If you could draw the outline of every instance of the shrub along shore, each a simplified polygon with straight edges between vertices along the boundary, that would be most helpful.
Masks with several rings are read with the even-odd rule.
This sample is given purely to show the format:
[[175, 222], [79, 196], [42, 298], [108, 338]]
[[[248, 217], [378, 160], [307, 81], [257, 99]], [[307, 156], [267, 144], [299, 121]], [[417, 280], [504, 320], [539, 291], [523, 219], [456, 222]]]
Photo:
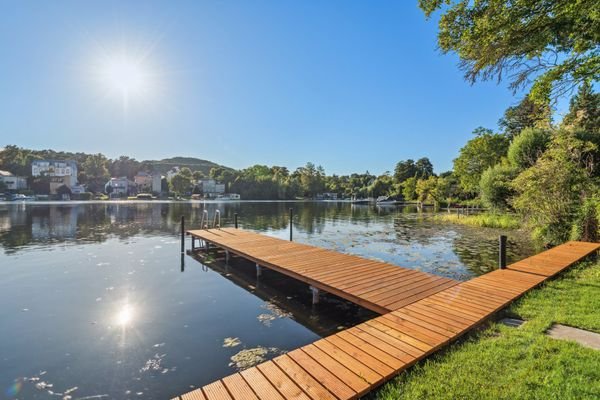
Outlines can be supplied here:
[[463, 215], [456, 213], [444, 213], [440, 214], [436, 214], [433, 218], [434, 221], [439, 222], [446, 222], [472, 226], [479, 227], [497, 228], [504, 229], [516, 229], [521, 227], [522, 225], [519, 219], [516, 215], [504, 214], [486, 213], [471, 215]]

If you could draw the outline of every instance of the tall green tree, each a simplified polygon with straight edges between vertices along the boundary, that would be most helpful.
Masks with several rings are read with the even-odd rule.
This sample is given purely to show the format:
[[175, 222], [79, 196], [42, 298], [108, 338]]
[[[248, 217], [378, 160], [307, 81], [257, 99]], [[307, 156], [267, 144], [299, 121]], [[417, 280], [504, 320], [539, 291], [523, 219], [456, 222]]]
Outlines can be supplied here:
[[407, 179], [416, 176], [417, 171], [414, 160], [408, 158], [408, 160], [397, 162], [394, 172], [394, 178], [396, 182], [401, 183]]
[[595, 93], [592, 86], [588, 80], [580, 86], [576, 95], [570, 99], [570, 104], [569, 111], [563, 119], [562, 124], [566, 126], [575, 127], [580, 129], [589, 133], [600, 134], [600, 93]]
[[437, 192], [437, 177], [431, 176], [425, 179], [418, 179], [416, 183], [415, 192], [417, 196], [417, 200], [421, 203], [429, 202], [433, 202], [436, 207], [439, 203], [440, 197]]
[[429, 159], [427, 157], [423, 157], [416, 161], [415, 166], [415, 176], [420, 179], [426, 179], [433, 175], [433, 166]]
[[392, 190], [393, 184], [393, 179], [388, 173], [380, 176], [376, 178], [370, 186], [369, 191], [372, 196], [376, 198], [382, 196], [386, 196], [390, 195], [390, 191]]
[[189, 174], [183, 173], [183, 169], [172, 177], [170, 184], [173, 191], [179, 194], [184, 194], [189, 191], [192, 186], [192, 180], [191, 171]]
[[454, 52], [460, 57], [460, 66], [469, 82], [492, 79], [500, 80], [506, 78], [510, 79], [510, 87], [516, 90], [532, 83], [531, 90], [532, 100], [538, 102], [559, 96], [586, 80], [597, 80], [600, 73], [600, 14], [597, 0], [482, 0], [476, 1], [454, 0], [419, 0], [419, 5], [428, 18], [437, 10], [443, 10], [439, 21], [438, 44], [443, 53]]
[[488, 207], [493, 209], [502, 210], [509, 208], [511, 198], [514, 194], [514, 190], [512, 186], [512, 182], [518, 172], [514, 167], [505, 163], [500, 163], [488, 168], [482, 175], [480, 181], [481, 201]]
[[31, 173], [31, 163], [33, 160], [40, 159], [36, 152], [13, 145], [8, 145], [0, 151], [0, 169], [8, 171], [18, 176], [29, 176]]
[[417, 178], [413, 176], [405, 180], [402, 185], [402, 194], [406, 202], [407, 201], [413, 201], [417, 199], [417, 195], [416, 191], [417, 187]]
[[516, 168], [520, 171], [530, 167], [534, 165], [539, 157], [543, 154], [551, 140], [551, 132], [546, 130], [531, 128], [527, 128], [514, 138], [509, 147], [507, 157], [512, 166]]
[[503, 117], [499, 121], [498, 125], [502, 129], [503, 133], [511, 139], [520, 134], [526, 128], [534, 128], [549, 129], [551, 126], [551, 108], [549, 102], [537, 103], [530, 100], [528, 95], [526, 96], [518, 105], [509, 107], [505, 112]]
[[127, 156], [123, 155], [109, 163], [110, 174], [115, 177], [122, 177], [124, 176], [131, 179], [140, 171], [140, 163], [136, 160]]
[[205, 178], [205, 174], [201, 171], [199, 170], [192, 172], [192, 175], [194, 182], [198, 182], [200, 180]]
[[461, 148], [459, 155], [454, 161], [454, 174], [464, 191], [468, 193], [475, 194], [479, 192], [479, 183], [483, 172], [498, 163], [506, 155], [509, 143], [508, 137], [500, 134], [494, 134], [491, 130], [479, 127], [472, 133], [476, 136], [467, 142], [465, 146]]
[[109, 161], [103, 154], [99, 153], [97, 154], [93, 154], [88, 156], [82, 166], [81, 166], [87, 180], [88, 188], [94, 192], [103, 191], [104, 185], [109, 177], [109, 169], [108, 171]]

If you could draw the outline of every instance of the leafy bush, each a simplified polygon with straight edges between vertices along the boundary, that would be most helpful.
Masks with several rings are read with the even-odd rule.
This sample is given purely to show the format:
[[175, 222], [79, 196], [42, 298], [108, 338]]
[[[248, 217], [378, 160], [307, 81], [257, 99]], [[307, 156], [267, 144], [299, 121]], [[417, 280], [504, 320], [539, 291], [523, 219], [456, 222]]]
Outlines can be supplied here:
[[580, 208], [572, 228], [571, 237], [572, 240], [579, 240], [591, 242], [597, 242], [600, 238], [600, 225], [599, 221], [600, 217], [600, 201], [596, 196], [585, 200]]
[[490, 130], [483, 128], [478, 128], [474, 131], [475, 137], [467, 142], [460, 150], [459, 156], [453, 161], [454, 165], [454, 174], [465, 192], [474, 194], [478, 192], [481, 175], [486, 169], [499, 163], [506, 155], [509, 144], [509, 140], [506, 136], [499, 134], [495, 134]]
[[545, 130], [534, 128], [525, 128], [520, 134], [515, 137], [509, 147], [507, 156], [509, 161], [513, 166], [522, 170], [533, 166], [539, 157], [543, 154], [551, 140], [551, 134]]
[[528, 221], [533, 230], [534, 236], [548, 244], [559, 244], [568, 239], [579, 214], [582, 202], [592, 194], [596, 185], [585, 166], [591, 146], [588, 142], [581, 141], [568, 132], [562, 132], [556, 136], [546, 152], [538, 160], [534, 166], [520, 173], [513, 182], [513, 187], [518, 193], [514, 200], [513, 205]]
[[481, 199], [486, 206], [495, 209], [506, 209], [509, 205], [509, 200], [514, 193], [512, 186], [512, 181], [516, 175], [516, 170], [511, 166], [502, 164], [498, 164], [489, 168], [482, 174], [479, 185], [481, 192]]

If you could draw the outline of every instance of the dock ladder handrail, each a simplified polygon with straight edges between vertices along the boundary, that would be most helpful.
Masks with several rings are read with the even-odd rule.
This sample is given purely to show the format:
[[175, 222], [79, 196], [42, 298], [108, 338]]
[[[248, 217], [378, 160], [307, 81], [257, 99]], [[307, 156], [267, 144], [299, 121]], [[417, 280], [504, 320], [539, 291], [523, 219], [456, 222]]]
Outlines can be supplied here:
[[207, 229], [209, 228], [208, 224], [209, 224], [208, 210], [203, 210], [203, 213], [201, 219], [201, 225], [200, 223], [201, 228], [199, 229]]
[[220, 210], [216, 210], [215, 213], [213, 221], [213, 228], [220, 228], [220, 221], [221, 223], [220, 216]]

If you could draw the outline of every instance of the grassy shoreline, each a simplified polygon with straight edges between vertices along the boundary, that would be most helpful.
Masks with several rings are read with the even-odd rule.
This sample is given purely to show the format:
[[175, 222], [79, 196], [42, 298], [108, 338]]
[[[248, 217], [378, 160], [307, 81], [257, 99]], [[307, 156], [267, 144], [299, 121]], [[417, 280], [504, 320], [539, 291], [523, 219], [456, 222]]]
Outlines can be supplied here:
[[472, 215], [461, 215], [453, 213], [442, 213], [434, 216], [433, 219], [438, 222], [444, 222], [480, 227], [484, 227], [506, 229], [517, 229], [521, 227], [521, 224], [517, 216], [506, 214], [485, 213]]
[[542, 288], [530, 292], [508, 309], [507, 314], [521, 317], [527, 322], [519, 328], [511, 328], [495, 322], [490, 323], [486, 328], [471, 334], [386, 384], [371, 397], [379, 400], [406, 399], [537, 399], [551, 398], [588, 399], [597, 398], [600, 393], [600, 351], [583, 347], [574, 342], [551, 339], [544, 333], [555, 322], [600, 333], [600, 297], [597, 292], [600, 285], [600, 262], [584, 262], [560, 278], [550, 282]]

